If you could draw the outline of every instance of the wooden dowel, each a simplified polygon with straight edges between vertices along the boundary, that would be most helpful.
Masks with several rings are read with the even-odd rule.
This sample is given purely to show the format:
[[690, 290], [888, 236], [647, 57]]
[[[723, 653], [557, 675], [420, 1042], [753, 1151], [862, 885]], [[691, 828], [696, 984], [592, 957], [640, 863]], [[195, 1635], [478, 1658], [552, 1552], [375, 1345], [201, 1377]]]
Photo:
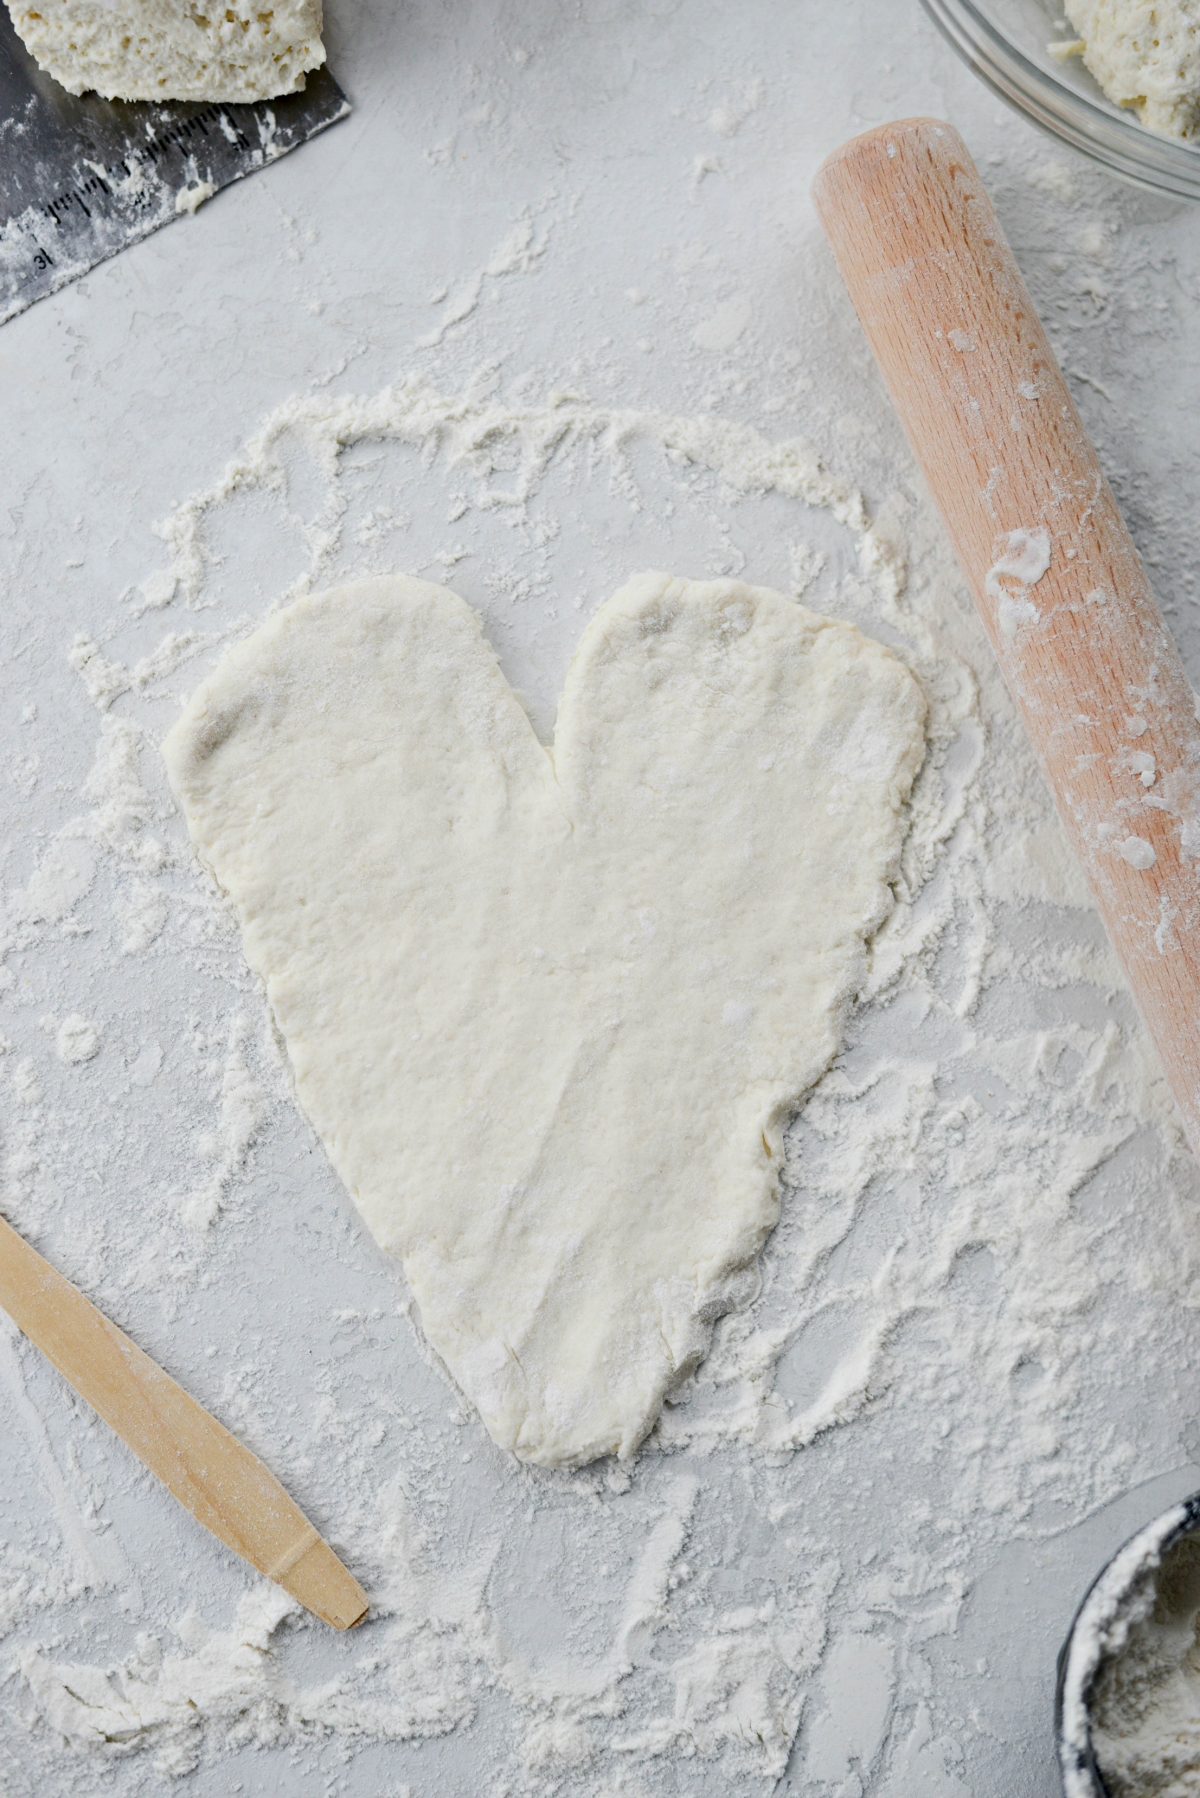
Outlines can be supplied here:
[[815, 201], [846, 285], [967, 577], [995, 651], [1175, 1095], [1192, 1148], [1200, 1154], [1200, 743], [1195, 699], [1141, 563], [973, 162], [958, 132], [938, 120], [914, 119], [875, 129], [839, 149], [817, 174]]
[[361, 1622], [368, 1608], [366, 1594], [268, 1469], [25, 1241], [6, 1221], [0, 1218], [0, 1305], [98, 1414], [203, 1525], [250, 1564], [286, 1588], [302, 1605], [339, 1630]]

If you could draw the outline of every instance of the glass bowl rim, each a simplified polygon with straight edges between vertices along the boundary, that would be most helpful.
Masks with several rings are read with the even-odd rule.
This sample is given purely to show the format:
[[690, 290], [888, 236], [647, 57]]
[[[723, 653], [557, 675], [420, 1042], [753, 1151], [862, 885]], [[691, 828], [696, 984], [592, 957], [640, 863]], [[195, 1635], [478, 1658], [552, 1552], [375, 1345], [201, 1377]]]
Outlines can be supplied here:
[[1111, 110], [1109, 104], [1081, 93], [1038, 64], [973, 0], [920, 0], [924, 10], [965, 63], [1000, 98], [1056, 138], [1073, 145], [1101, 165], [1139, 185], [1182, 198], [1200, 200], [1200, 148], [1152, 133], [1133, 116]]

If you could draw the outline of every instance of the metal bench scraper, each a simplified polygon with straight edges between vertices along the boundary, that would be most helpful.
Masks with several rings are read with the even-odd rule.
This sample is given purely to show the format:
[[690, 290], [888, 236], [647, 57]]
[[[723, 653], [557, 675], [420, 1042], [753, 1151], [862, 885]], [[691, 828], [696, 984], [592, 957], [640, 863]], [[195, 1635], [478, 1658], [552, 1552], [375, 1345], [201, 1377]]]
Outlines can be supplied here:
[[200, 198], [262, 168], [348, 114], [350, 103], [324, 67], [309, 76], [304, 91], [253, 105], [108, 102], [93, 94], [75, 98], [38, 68], [15, 33], [6, 7], [0, 4], [0, 324], [178, 216]]

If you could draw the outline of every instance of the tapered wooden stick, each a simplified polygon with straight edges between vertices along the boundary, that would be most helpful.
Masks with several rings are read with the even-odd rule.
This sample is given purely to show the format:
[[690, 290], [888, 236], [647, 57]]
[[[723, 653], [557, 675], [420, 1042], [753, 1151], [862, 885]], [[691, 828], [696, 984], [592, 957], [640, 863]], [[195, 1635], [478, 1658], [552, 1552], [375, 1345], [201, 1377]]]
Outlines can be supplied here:
[[281, 1584], [305, 1607], [338, 1629], [350, 1628], [362, 1620], [368, 1608], [366, 1594], [267, 1468], [30, 1246], [6, 1221], [0, 1219], [0, 1302], [20, 1328], [131, 1449], [205, 1527], [264, 1574]]
[[914, 119], [877, 129], [844, 145], [819, 171], [814, 196], [843, 277], [969, 581], [996, 653], [1176, 1097], [1193, 1149], [1200, 1153], [1200, 731], [1193, 694], [1134, 547], [972, 160], [957, 132], [938, 120]]

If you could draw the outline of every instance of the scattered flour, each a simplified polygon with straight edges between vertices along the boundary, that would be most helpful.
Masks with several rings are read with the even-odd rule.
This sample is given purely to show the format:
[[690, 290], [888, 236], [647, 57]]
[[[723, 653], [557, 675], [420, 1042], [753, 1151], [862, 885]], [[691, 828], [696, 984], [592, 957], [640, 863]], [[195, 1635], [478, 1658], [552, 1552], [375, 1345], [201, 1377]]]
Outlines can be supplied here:
[[463, 284], [444, 296], [444, 308], [436, 327], [418, 340], [418, 348], [429, 349], [438, 346], [452, 329], [467, 320], [479, 305], [488, 283], [533, 268], [543, 255], [547, 246], [546, 234], [538, 237], [532, 213], [526, 209], [485, 266]]
[[60, 1060], [69, 1064], [80, 1064], [91, 1060], [99, 1053], [101, 1040], [100, 1030], [94, 1022], [78, 1014], [71, 1014], [59, 1022], [55, 1035], [55, 1047]]
[[719, 101], [709, 114], [708, 123], [711, 129], [722, 137], [728, 139], [735, 137], [749, 118], [761, 108], [766, 95], [766, 83], [760, 75], [742, 81]]
[[199, 1159], [212, 1165], [200, 1184], [182, 1201], [181, 1210], [188, 1223], [204, 1229], [212, 1224], [223, 1206], [237, 1177], [243, 1171], [262, 1128], [266, 1111], [264, 1095], [248, 1061], [249, 1019], [239, 1012], [230, 1020], [227, 1043], [219, 1074], [219, 1105], [215, 1129], [203, 1131], [196, 1144]]

